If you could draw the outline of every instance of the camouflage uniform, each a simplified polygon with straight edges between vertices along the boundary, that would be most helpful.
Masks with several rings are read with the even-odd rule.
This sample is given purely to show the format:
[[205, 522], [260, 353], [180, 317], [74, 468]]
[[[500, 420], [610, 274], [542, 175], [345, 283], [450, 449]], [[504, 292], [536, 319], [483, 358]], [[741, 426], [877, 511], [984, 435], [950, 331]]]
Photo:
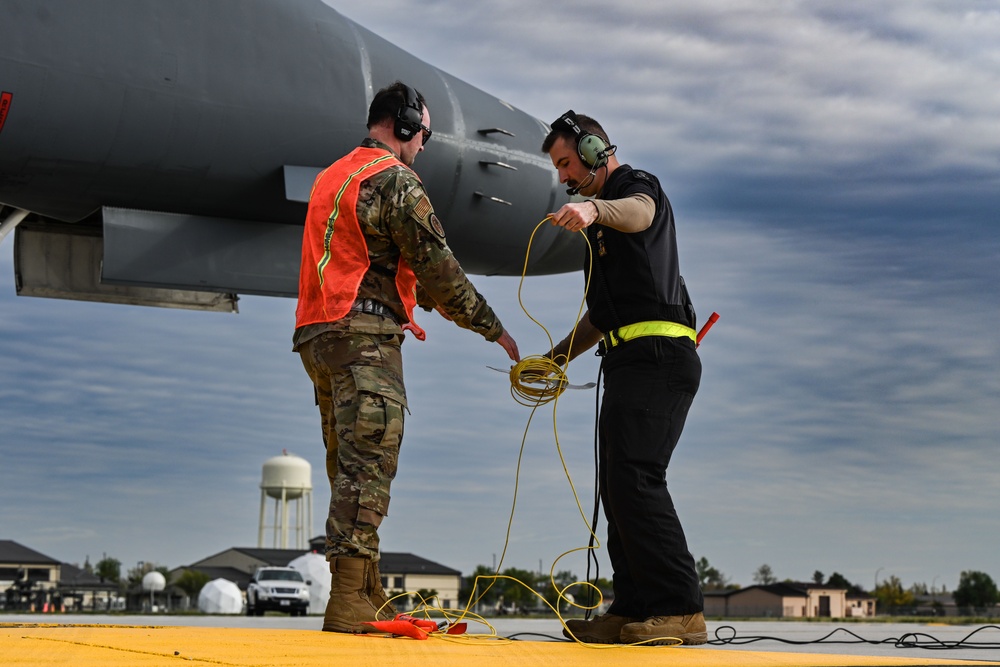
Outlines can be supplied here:
[[[373, 299], [390, 308], [396, 318], [352, 310], [341, 320], [302, 326], [295, 331], [293, 345], [314, 385], [322, 422], [331, 499], [326, 527], [326, 552], [328, 560], [338, 556], [379, 558], [378, 528], [388, 509], [390, 484], [395, 475], [407, 406], [403, 377], [401, 346], [406, 315], [396, 290], [395, 273], [400, 256], [411, 266], [418, 280], [418, 303], [427, 310], [436, 305], [459, 326], [479, 333], [493, 343], [504, 333], [499, 319], [470, 282], [447, 245], [444, 232], [422, 185], [411, 170], [400, 164], [362, 182], [357, 205], [357, 217], [367, 244], [371, 266], [361, 281], [358, 299]], [[369, 138], [361, 145], [390, 151], [386, 145]]]

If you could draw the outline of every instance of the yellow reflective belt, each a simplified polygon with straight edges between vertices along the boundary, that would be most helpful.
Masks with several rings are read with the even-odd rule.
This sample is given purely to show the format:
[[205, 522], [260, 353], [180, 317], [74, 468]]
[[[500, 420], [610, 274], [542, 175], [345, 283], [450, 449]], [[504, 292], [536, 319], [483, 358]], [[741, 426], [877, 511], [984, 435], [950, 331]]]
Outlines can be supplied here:
[[638, 337], [649, 336], [682, 337], [686, 337], [696, 342], [696, 333], [694, 329], [677, 323], [665, 321], [647, 321], [627, 325], [614, 330], [604, 336], [605, 345], [609, 348]]

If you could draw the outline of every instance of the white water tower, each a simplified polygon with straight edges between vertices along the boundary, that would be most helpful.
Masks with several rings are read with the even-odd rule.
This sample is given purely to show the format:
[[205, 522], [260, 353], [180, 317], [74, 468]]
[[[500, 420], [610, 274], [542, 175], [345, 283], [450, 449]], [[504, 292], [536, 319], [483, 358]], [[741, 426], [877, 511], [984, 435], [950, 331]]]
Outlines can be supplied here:
[[154, 570], [149, 572], [144, 575], [141, 581], [142, 589], [150, 592], [150, 612], [156, 612], [157, 608], [155, 602], [154, 594], [164, 590], [166, 586], [166, 579], [162, 573]]
[[[308, 543], [312, 529], [312, 500], [311, 467], [306, 460], [283, 451], [283, 455], [274, 457], [264, 463], [261, 487], [261, 499], [258, 541], [258, 547], [264, 547], [265, 533], [268, 529], [273, 529], [273, 541], [272, 548], [291, 548], [308, 549]], [[273, 520], [269, 526], [266, 521], [268, 497], [274, 500]], [[295, 520], [294, 527], [289, 521], [290, 508], [294, 504]], [[289, 545], [289, 531], [294, 531], [294, 543]]]

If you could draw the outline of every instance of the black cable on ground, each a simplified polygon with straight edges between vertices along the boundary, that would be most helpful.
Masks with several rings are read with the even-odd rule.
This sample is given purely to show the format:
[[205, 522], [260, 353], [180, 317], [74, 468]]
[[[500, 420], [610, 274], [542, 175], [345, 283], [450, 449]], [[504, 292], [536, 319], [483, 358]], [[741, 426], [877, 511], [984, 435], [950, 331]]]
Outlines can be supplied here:
[[[992, 642], [974, 642], [969, 640], [979, 632], [990, 629], [1000, 630], [1000, 626], [992, 625], [983, 626], [975, 630], [962, 639], [955, 641], [940, 640], [926, 633], [908, 633], [899, 638], [888, 638], [880, 640], [869, 640], [843, 627], [837, 628], [821, 638], [814, 640], [793, 640], [772, 636], [738, 636], [734, 626], [723, 625], [715, 630], [716, 639], [707, 641], [709, 645], [731, 645], [740, 646], [762, 641], [774, 641], [791, 645], [834, 644], [863, 644], [876, 645], [891, 644], [897, 648], [916, 648], [933, 650], [956, 649], [985, 649], [1000, 650], [1000, 640]], [[829, 639], [836, 634], [842, 632], [855, 639], [833, 640]], [[731, 635], [723, 636], [728, 631]]]
[[[706, 645], [725, 646], [742, 646], [760, 642], [770, 641], [797, 646], [820, 645], [854, 645], [858, 644], [875, 645], [885, 645], [890, 644], [896, 648], [905, 649], [948, 650], [966, 649], [977, 650], [1000, 650], [1000, 639], [991, 642], [979, 641], [969, 641], [977, 634], [987, 630], [1000, 631], [1000, 625], [985, 625], [974, 630], [960, 640], [942, 640], [926, 633], [907, 633], [898, 638], [892, 637], [879, 640], [866, 639], [852, 631], [842, 627], [835, 629], [819, 639], [807, 640], [792, 640], [776, 636], [760, 635], [739, 636], [734, 626], [724, 625], [715, 630], [715, 639], [709, 640]], [[562, 637], [543, 633], [523, 632], [503, 637], [508, 640], [519, 641], [528, 638], [539, 638], [544, 640], [560, 642], [573, 642]], [[839, 632], [845, 634], [850, 638], [842, 639], [830, 639]]]

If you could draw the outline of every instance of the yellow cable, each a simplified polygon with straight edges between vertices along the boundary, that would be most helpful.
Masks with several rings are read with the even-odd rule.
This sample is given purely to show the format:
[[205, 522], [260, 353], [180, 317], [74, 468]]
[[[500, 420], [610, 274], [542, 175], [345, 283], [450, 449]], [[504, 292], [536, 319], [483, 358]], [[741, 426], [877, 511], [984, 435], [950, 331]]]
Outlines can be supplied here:
[[[509, 374], [512, 395], [518, 403], [527, 407], [536, 407], [558, 398], [569, 384], [565, 371], [571, 356], [576, 330], [574, 326], [565, 360], [562, 366], [549, 356], [533, 355], [524, 358], [512, 367]], [[530, 235], [518, 291], [519, 305], [528, 318], [540, 327], [546, 335], [551, 351], [555, 347], [552, 337], [544, 325], [534, 318], [527, 309], [522, 298], [522, 293], [534, 238], [538, 229], [552, 217], [548, 216], [538, 223]], [[589, 289], [589, 280], [592, 273], [592, 251], [585, 232], [579, 232], [587, 243], [589, 268], [587, 274], [587, 280], [576, 321], [580, 321], [586, 302], [586, 294]]]
[[[600, 591], [590, 582], [575, 582], [561, 588], [555, 583], [555, 572], [558, 562], [565, 556], [591, 547], [580, 547], [566, 552], [555, 559], [550, 570], [550, 582], [558, 597], [555, 608], [529, 585], [500, 573], [509, 542], [516, 506], [520, 468], [526, 443], [527, 434], [536, 411], [542, 405], [553, 402], [553, 424], [555, 443], [561, 463], [579, 512], [589, 534], [593, 534], [572, 480], [559, 442], [557, 417], [558, 399], [569, 384], [566, 371], [572, 353], [576, 330], [575, 324], [562, 366], [549, 356], [539, 355], [528, 356], [512, 367], [509, 375], [512, 396], [519, 404], [532, 408], [526, 426], [519, 453], [515, 481], [514, 497], [510, 514], [505, 542], [499, 565], [493, 576], [484, 578], [493, 580], [477, 598], [475, 592], [481, 577], [477, 577], [469, 606], [481, 599], [497, 579], [507, 579], [517, 582], [529, 590], [554, 612], [565, 627], [559, 608], [562, 601], [580, 609], [594, 609], [602, 603]], [[533, 317], [524, 304], [522, 294], [534, 237], [540, 227], [552, 217], [548, 216], [538, 223], [529, 238], [524, 265], [518, 291], [519, 304], [526, 316], [543, 330], [549, 343], [550, 351], [555, 347], [552, 336], [543, 324]], [[567, 591], [576, 586], [589, 587], [597, 591], [598, 602], [590, 608], [566, 598]], [[587, 244], [589, 267], [584, 292], [575, 322], [579, 322], [584, 311], [593, 261], [592, 249], [585, 232], [581, 230], [581, 234]], [[600, 547], [599, 539], [594, 535], [596, 548]]]

